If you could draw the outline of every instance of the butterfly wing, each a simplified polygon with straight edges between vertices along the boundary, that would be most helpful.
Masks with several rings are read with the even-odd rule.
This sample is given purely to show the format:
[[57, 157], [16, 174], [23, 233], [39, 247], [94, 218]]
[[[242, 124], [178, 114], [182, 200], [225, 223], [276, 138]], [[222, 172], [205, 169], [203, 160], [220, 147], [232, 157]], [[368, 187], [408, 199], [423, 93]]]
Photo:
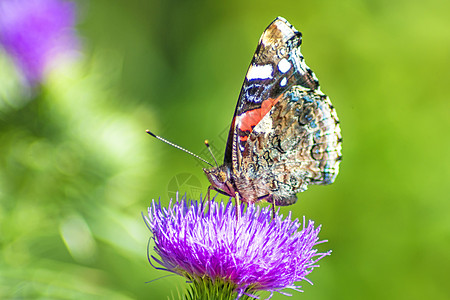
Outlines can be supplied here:
[[341, 158], [341, 135], [338, 118], [329, 98], [320, 91], [318, 80], [306, 64], [300, 50], [301, 34], [283, 18], [277, 18], [263, 33], [243, 84], [230, 131], [225, 156], [225, 163], [231, 165], [235, 176], [235, 185], [245, 202], [252, 203], [263, 199], [281, 205], [291, 205], [297, 200], [296, 193], [304, 191], [308, 184], [329, 184], [333, 182], [338, 172]]
[[229, 133], [225, 155], [224, 164], [231, 164], [235, 169], [239, 169], [241, 155], [244, 150], [247, 139], [253, 129], [271, 109], [277, 102], [282, 94], [294, 85], [299, 85], [305, 88], [315, 90], [319, 85], [317, 79], [312, 72], [306, 65], [300, 51], [301, 39], [301, 33], [283, 18], [278, 17], [266, 28], [261, 37], [245, 78], [236, 107]]
[[[341, 145], [342, 139], [339, 121], [334, 108], [328, 97], [319, 91], [307, 90], [300, 86], [294, 86], [282, 95], [277, 103], [255, 127], [249, 136], [242, 156], [241, 171], [241, 176], [237, 186], [243, 197], [247, 197], [250, 202], [257, 201], [254, 197], [261, 198], [265, 197], [269, 202], [275, 201], [277, 205], [291, 205], [297, 200], [296, 193], [306, 190], [308, 184], [329, 184], [333, 182], [338, 174], [340, 161], [342, 156]], [[244, 185], [250, 181], [252, 185]]]

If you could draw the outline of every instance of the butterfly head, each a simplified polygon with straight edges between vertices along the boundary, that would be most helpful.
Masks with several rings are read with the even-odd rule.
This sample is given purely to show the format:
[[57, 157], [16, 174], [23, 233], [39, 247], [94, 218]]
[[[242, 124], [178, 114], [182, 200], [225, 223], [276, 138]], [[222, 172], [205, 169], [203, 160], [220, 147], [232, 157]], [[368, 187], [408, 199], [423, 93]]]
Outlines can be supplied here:
[[215, 190], [219, 190], [231, 196], [235, 196], [235, 190], [231, 182], [231, 167], [225, 164], [218, 167], [214, 167], [210, 169], [203, 169], [208, 179]]

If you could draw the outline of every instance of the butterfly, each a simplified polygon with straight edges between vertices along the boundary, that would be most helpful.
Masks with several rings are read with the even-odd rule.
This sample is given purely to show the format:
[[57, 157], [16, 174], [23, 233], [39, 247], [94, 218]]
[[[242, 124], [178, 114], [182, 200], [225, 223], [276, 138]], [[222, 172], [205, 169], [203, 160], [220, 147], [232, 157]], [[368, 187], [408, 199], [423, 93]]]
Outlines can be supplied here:
[[276, 206], [285, 206], [294, 204], [297, 200], [297, 193], [305, 191], [310, 184], [324, 185], [333, 183], [339, 171], [339, 165], [342, 158], [342, 137], [338, 118], [335, 110], [328, 97], [321, 92], [317, 77], [306, 64], [300, 49], [302, 34], [283, 18], [278, 16], [263, 32], [244, 80], [229, 131], [223, 164], [216, 167], [195, 154], [154, 134], [147, 130], [150, 135], [190, 154], [213, 167], [203, 169], [210, 183], [207, 194], [208, 200], [211, 190], [236, 198], [237, 218], [240, 214], [240, 202], [251, 204], [261, 201], [266, 201], [272, 204], [274, 215]]
[[265, 200], [274, 206], [285, 206], [293, 204], [297, 201], [296, 193], [305, 191], [310, 184], [324, 185], [333, 183], [339, 171], [339, 165], [342, 158], [342, 137], [337, 114], [328, 97], [321, 92], [317, 77], [306, 64], [300, 49], [302, 34], [283, 18], [278, 16], [263, 32], [244, 80], [229, 131], [223, 165], [207, 169], [203, 169], [211, 185], [207, 191], [213, 190], [235, 198], [239, 207], [241, 201], [250, 204]]

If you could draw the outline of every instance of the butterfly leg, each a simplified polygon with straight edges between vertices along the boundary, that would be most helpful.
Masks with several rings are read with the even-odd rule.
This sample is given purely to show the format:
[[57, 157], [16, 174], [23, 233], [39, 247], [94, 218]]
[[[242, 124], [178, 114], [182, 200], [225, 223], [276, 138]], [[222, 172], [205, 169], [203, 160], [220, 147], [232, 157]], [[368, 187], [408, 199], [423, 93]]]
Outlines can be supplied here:
[[210, 211], [211, 207], [211, 205], [210, 192], [212, 188], [211, 184], [208, 188], [207, 193], [207, 200], [208, 204], [207, 202], [208, 207], [208, 211]]
[[208, 188], [207, 192], [206, 197], [208, 200], [209, 209], [211, 208], [211, 204], [213, 200], [213, 199], [210, 198], [210, 194], [211, 190], [215, 191], [223, 195], [230, 197], [230, 194], [227, 193], [221, 190], [214, 187], [215, 186], [210, 185]]
[[276, 213], [276, 205], [274, 200], [272, 203], [272, 217], [274, 220]]
[[238, 192], [235, 192], [236, 206], [236, 216], [237, 220], [239, 220], [241, 215], [241, 204], [240, 197]]
[[[267, 194], [263, 196], [257, 198], [258, 201], [263, 201], [263, 200], [267, 201], [272, 204], [272, 217], [274, 220], [276, 213], [276, 206], [275, 199], [273, 199], [273, 195], [269, 194]], [[270, 200], [271, 198], [272, 200], [272, 201]]]

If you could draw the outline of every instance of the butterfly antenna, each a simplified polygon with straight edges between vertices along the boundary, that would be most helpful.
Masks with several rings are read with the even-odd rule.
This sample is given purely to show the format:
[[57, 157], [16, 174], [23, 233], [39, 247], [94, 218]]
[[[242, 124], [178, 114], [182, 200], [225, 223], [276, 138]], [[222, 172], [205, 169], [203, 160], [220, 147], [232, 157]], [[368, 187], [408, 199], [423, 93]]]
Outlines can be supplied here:
[[146, 130], [147, 133], [157, 139], [178, 149], [183, 151], [200, 160], [206, 163], [212, 167], [214, 167], [213, 165], [204, 159], [197, 155], [184, 148], [169, 141], [161, 137], [156, 135], [149, 130]]
[[205, 140], [205, 144], [211, 155], [212, 156], [215, 163], [217, 167], [219, 167], [216, 159], [211, 149], [210, 148], [209, 141], [207, 140]]

